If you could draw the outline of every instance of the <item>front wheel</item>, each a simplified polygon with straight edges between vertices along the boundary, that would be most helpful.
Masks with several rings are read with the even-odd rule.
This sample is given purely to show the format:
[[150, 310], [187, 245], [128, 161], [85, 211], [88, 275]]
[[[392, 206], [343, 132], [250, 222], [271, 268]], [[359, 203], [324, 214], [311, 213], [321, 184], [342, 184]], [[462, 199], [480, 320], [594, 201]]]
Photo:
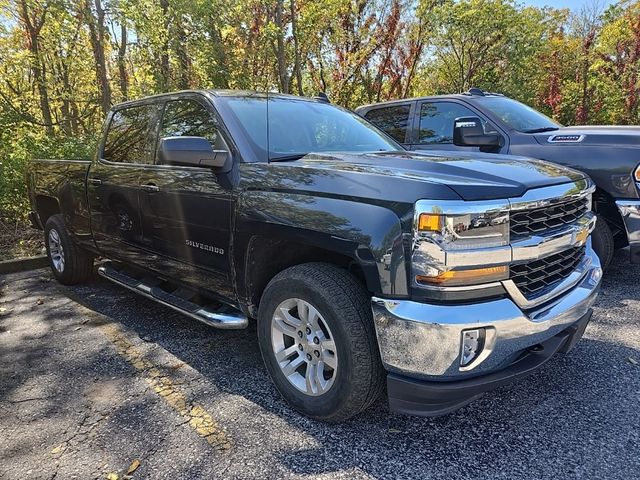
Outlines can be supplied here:
[[614, 256], [615, 246], [613, 235], [610, 228], [606, 222], [602, 217], [598, 216], [595, 228], [592, 233], [592, 245], [595, 252], [599, 257], [603, 270], [606, 270], [610, 264]]
[[288, 268], [272, 279], [263, 293], [258, 314], [258, 339], [265, 364], [275, 385], [281, 394], [296, 410], [312, 418], [330, 422], [343, 421], [363, 411], [379, 397], [383, 386], [383, 369], [380, 361], [374, 328], [369, 296], [359, 282], [348, 272], [329, 264], [309, 263]]
[[47, 221], [44, 229], [46, 250], [52, 272], [58, 281], [63, 284], [68, 285], [80, 283], [89, 279], [93, 272], [93, 263], [94, 259], [92, 255], [81, 248], [75, 243], [68, 232], [62, 215], [57, 214], [50, 217]]

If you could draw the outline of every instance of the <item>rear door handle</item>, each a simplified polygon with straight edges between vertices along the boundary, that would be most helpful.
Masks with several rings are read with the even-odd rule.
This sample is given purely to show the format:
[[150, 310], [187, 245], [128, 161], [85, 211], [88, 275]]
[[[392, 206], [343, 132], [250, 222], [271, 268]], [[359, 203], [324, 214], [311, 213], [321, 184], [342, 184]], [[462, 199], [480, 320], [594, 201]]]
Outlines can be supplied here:
[[154, 184], [148, 183], [149, 184], [145, 184], [141, 185], [141, 188], [146, 191], [149, 192], [157, 192], [159, 191], [159, 187], [158, 186]]
[[94, 185], [101, 185], [103, 181], [97, 178], [89, 178], [89, 182]]

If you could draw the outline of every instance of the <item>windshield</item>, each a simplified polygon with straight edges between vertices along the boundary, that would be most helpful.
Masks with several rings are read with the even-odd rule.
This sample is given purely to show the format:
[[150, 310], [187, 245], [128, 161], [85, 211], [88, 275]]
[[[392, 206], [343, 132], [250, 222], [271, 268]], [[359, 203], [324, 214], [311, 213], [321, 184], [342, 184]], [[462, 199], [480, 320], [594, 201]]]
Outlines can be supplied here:
[[541, 131], [549, 131], [559, 129], [561, 125], [543, 114], [519, 102], [506, 97], [485, 97], [481, 99], [482, 105], [492, 112], [498, 117], [507, 125], [516, 130], [527, 133], [533, 133]]
[[402, 150], [403, 148], [359, 116], [339, 107], [333, 105], [292, 98], [269, 97], [267, 109], [267, 97], [220, 97], [237, 120], [256, 152], [258, 157], [267, 160], [281, 160], [292, 159], [311, 152], [369, 152]]

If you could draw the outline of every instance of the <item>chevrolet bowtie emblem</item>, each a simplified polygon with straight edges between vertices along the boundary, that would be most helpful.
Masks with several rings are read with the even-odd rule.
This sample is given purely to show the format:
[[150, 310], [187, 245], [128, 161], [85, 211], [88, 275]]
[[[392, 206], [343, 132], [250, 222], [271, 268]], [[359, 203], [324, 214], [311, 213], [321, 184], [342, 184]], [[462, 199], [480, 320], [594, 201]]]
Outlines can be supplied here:
[[585, 243], [589, 235], [590, 231], [589, 227], [584, 227], [579, 230], [575, 232], [575, 242], [573, 243], [581, 244]]

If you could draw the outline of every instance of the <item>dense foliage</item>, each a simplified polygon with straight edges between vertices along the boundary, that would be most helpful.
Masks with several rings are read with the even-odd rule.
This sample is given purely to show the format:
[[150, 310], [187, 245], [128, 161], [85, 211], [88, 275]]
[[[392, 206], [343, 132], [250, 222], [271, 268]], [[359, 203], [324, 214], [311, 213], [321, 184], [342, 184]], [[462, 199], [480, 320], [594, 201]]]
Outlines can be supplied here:
[[638, 123], [640, 47], [640, 2], [623, 1], [603, 11], [594, 6], [575, 12], [550, 8], [526, 7], [511, 0], [219, 0], [0, 0], [0, 221], [15, 221], [23, 217], [26, 209], [23, 174], [28, 157], [89, 157], [105, 113], [113, 103], [155, 93], [188, 88], [221, 88], [274, 90], [306, 95], [326, 91], [334, 102], [347, 106], [421, 94], [459, 92], [474, 86], [510, 95], [548, 113], [563, 123]]

